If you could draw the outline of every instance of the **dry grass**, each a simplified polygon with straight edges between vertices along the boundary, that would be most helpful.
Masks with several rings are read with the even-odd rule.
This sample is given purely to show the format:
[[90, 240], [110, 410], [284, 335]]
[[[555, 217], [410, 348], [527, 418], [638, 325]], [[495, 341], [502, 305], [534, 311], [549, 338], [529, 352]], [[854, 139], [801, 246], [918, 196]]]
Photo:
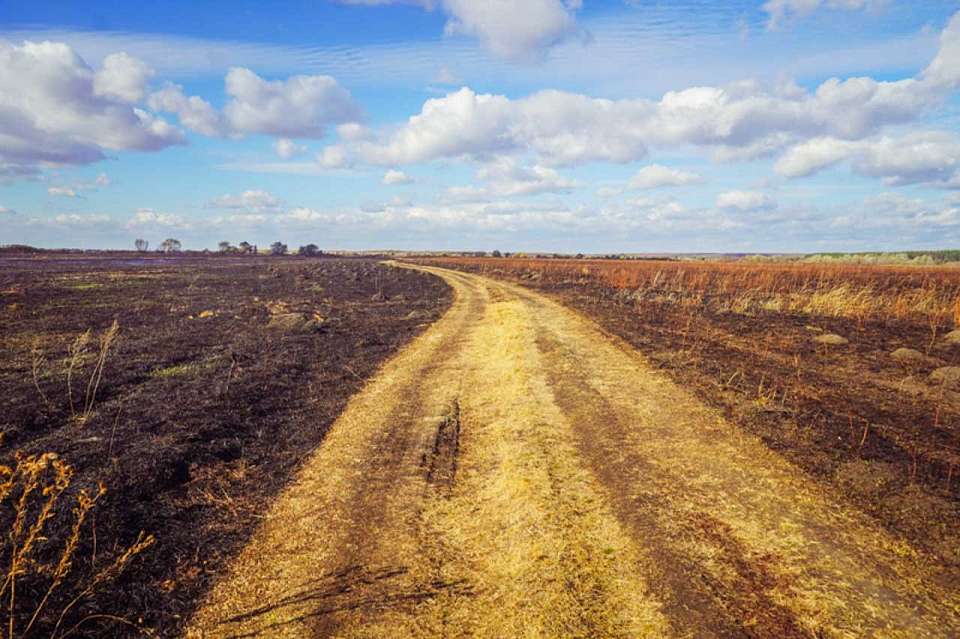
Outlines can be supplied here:
[[744, 313], [764, 310], [865, 320], [893, 318], [933, 323], [934, 331], [949, 325], [960, 326], [960, 267], [919, 267], [883, 265], [731, 262], [693, 262], [538, 259], [456, 258], [451, 257], [419, 261], [444, 264], [485, 272], [505, 271], [525, 278], [555, 281], [587, 281], [601, 284], [611, 289], [631, 291], [634, 299], [667, 298], [693, 306], [709, 304], [715, 309]]
[[[154, 537], [141, 533], [132, 544], [113, 553], [112, 559], [97, 558], [95, 554], [89, 560], [92, 569], [82, 568], [83, 576], [77, 577], [75, 568], [78, 563], [87, 564], [88, 560], [79, 555], [89, 516], [107, 489], [101, 484], [93, 491], [81, 488], [69, 494], [74, 474], [73, 468], [55, 454], [28, 455], [17, 453], [13, 465], [0, 465], [0, 505], [9, 512], [8, 529], [0, 544], [0, 564], [3, 568], [3, 581], [0, 590], [4, 639], [13, 639], [40, 636], [56, 638], [69, 636], [85, 623], [94, 620], [102, 621], [112, 616], [87, 612], [81, 615], [72, 614], [102, 587], [117, 578], [134, 559], [154, 543]], [[66, 536], [58, 539], [50, 534], [55, 529], [69, 530]], [[121, 623], [133, 626], [130, 621], [114, 618]], [[74, 502], [69, 511], [64, 501]]]
[[[86, 423], [93, 415], [97, 401], [97, 394], [101, 384], [106, 363], [111, 350], [116, 344], [120, 332], [119, 323], [116, 320], [96, 339], [90, 329], [78, 335], [68, 346], [65, 367], [65, 391], [71, 419], [80, 424]], [[35, 339], [31, 354], [31, 370], [33, 384], [45, 408], [52, 410], [54, 406], [41, 386], [40, 379], [54, 374], [48, 368], [47, 356], [39, 341]], [[85, 384], [76, 380], [86, 372], [87, 377]]]

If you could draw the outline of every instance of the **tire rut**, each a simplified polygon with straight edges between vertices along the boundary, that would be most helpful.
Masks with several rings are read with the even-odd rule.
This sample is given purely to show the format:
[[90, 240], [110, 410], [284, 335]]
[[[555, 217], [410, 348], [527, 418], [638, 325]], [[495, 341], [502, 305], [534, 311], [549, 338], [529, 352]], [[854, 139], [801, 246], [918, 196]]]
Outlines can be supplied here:
[[416, 266], [445, 279], [458, 293], [447, 314], [391, 362], [348, 406], [321, 447], [266, 517], [263, 525], [193, 621], [189, 636], [405, 638], [422, 637], [636, 638], [641, 637], [936, 637], [960, 627], [958, 594], [938, 590], [920, 559], [844, 507], [841, 498], [812, 489], [801, 473], [650, 369], [638, 355], [571, 311], [525, 289], [443, 269]]

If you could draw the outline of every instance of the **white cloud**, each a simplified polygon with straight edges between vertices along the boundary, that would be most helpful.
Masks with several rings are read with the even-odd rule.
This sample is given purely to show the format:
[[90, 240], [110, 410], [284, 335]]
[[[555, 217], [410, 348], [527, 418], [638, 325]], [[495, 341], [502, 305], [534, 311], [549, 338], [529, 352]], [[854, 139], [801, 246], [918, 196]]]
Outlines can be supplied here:
[[0, 206], [0, 215], [14, 215], [17, 213], [15, 210], [2, 206]]
[[231, 209], [243, 209], [254, 212], [266, 212], [279, 210], [283, 204], [282, 200], [263, 190], [248, 190], [238, 195], [226, 195], [213, 199], [208, 203], [208, 207], [212, 208]]
[[437, 72], [433, 79], [433, 82], [443, 85], [454, 85], [461, 84], [462, 82], [461, 78], [446, 65], [442, 65]]
[[503, 157], [485, 164], [477, 171], [477, 177], [486, 183], [488, 192], [498, 196], [509, 196], [526, 195], [551, 192], [567, 192], [579, 186], [575, 181], [564, 178], [554, 169], [538, 165], [524, 166], [511, 158]]
[[207, 101], [197, 96], [186, 96], [181, 86], [167, 82], [159, 91], [151, 94], [148, 101], [150, 108], [154, 110], [176, 114], [181, 124], [191, 130], [206, 136], [219, 137], [229, 135], [229, 128], [222, 115]]
[[226, 92], [232, 99], [225, 107], [224, 114], [234, 130], [243, 133], [255, 133], [295, 138], [320, 138], [325, 136], [327, 125], [354, 121], [360, 118], [360, 109], [348, 91], [339, 85], [334, 78], [322, 75], [308, 76], [303, 75], [291, 77], [283, 81], [267, 81], [246, 68], [231, 68], [226, 77]]
[[836, 10], [859, 10], [875, 8], [886, 3], [887, 0], [769, 0], [762, 5], [762, 10], [768, 14], [768, 20], [767, 25], [768, 29], [775, 30], [780, 28], [789, 21], [808, 16], [818, 10], [824, 8]]
[[956, 13], [941, 33], [939, 50], [936, 56], [923, 72], [922, 77], [927, 84], [946, 90], [954, 90], [960, 87], [960, 13]]
[[447, 35], [464, 35], [477, 38], [493, 53], [508, 60], [526, 62], [541, 60], [550, 47], [575, 37], [585, 37], [583, 32], [576, 24], [574, 13], [582, 7], [582, 0], [525, 0], [521, 2], [509, 0], [338, 0], [343, 4], [375, 6], [393, 4], [412, 4], [431, 9], [437, 4], [449, 18], [444, 30]]
[[458, 157], [480, 160], [505, 153], [534, 153], [544, 165], [559, 166], [598, 161], [626, 163], [644, 159], [650, 146], [668, 147], [697, 146], [713, 149], [728, 159], [751, 159], [819, 135], [855, 140], [873, 134], [887, 125], [910, 122], [942, 97], [925, 84], [913, 79], [881, 83], [865, 77], [845, 80], [830, 79], [811, 94], [794, 85], [767, 87], [749, 80], [724, 87], [698, 87], [666, 93], [659, 101], [639, 99], [606, 100], [552, 89], [514, 100], [501, 95], [479, 94], [467, 88], [425, 102], [421, 111], [398, 129], [387, 129], [368, 140], [341, 142], [337, 149], [370, 164], [395, 165]]
[[76, 189], [68, 186], [52, 186], [47, 189], [48, 195], [55, 197], [59, 197], [76, 198], [81, 196]]
[[510, 0], [442, 0], [442, 4], [450, 17], [445, 29], [446, 34], [462, 34], [476, 37], [496, 55], [515, 61], [534, 61], [542, 59], [546, 49], [581, 33], [575, 22], [573, 12], [581, 7], [581, 0], [525, 0], [521, 4]]
[[325, 170], [343, 168], [349, 165], [349, 161], [343, 149], [336, 147], [327, 147], [316, 155], [317, 164], [320, 168]]
[[955, 133], [943, 131], [918, 131], [896, 137], [881, 136], [855, 142], [826, 138], [818, 138], [789, 149], [775, 166], [776, 171], [782, 175], [793, 178], [810, 175], [829, 166], [848, 161], [855, 172], [864, 176], [882, 178], [887, 185], [925, 184], [947, 188], [960, 188], [960, 138]]
[[409, 184], [414, 181], [412, 178], [402, 171], [393, 169], [389, 169], [385, 174], [382, 180], [383, 185], [400, 185]]
[[155, 151], [183, 142], [182, 132], [151, 114], [127, 103], [138, 91], [132, 58], [110, 57], [107, 67], [96, 73], [69, 47], [61, 43], [45, 42], [14, 45], [0, 41], [0, 162], [5, 174], [34, 172], [39, 165], [87, 164], [103, 159], [106, 151], [130, 150]]
[[[175, 113], [185, 127], [206, 136], [241, 136], [247, 134], [260, 134], [277, 136], [281, 138], [322, 138], [330, 125], [355, 121], [361, 117], [360, 108], [347, 90], [340, 86], [334, 78], [323, 75], [290, 77], [282, 81], [267, 81], [249, 69], [234, 67], [229, 70], [225, 78], [225, 90], [230, 99], [221, 114], [207, 101], [197, 96], [186, 96], [180, 86], [169, 83], [150, 96], [149, 103], [153, 110]], [[276, 147], [277, 152], [296, 152], [298, 148], [290, 139]]]
[[69, 185], [55, 185], [51, 186], [47, 189], [48, 195], [55, 197], [84, 198], [83, 193], [94, 191], [110, 186], [111, 182], [110, 178], [105, 173], [101, 173], [91, 182], [79, 182]]
[[181, 215], [168, 213], [160, 213], [151, 208], [139, 208], [127, 224], [128, 228], [133, 228], [146, 226], [165, 227], [177, 229], [188, 229], [192, 228], [192, 224], [185, 218]]
[[[551, 89], [515, 99], [493, 94], [479, 94], [467, 87], [428, 101], [402, 125], [375, 130], [360, 127], [357, 133], [324, 150], [347, 165], [357, 162], [383, 166], [397, 166], [440, 159], [465, 159], [482, 162], [505, 155], [532, 154], [542, 166], [560, 166], [594, 162], [630, 163], [645, 159], [649, 148], [699, 148], [710, 151], [717, 161], [744, 161], [771, 155], [821, 137], [851, 142], [873, 137], [889, 126], [914, 122], [935, 106], [942, 103], [954, 86], [960, 86], [960, 13], [942, 33], [939, 53], [927, 69], [916, 77], [895, 81], [878, 81], [868, 77], [830, 78], [811, 91], [792, 83], [766, 84], [750, 80], [719, 87], [699, 86], [665, 93], [661, 99], [604, 99]], [[804, 167], [799, 159], [787, 158], [783, 165], [795, 173], [816, 169]], [[822, 162], [830, 162], [829, 149], [821, 148]]]
[[656, 164], [652, 164], [642, 168], [629, 180], [628, 187], [634, 189], [651, 189], [670, 186], [684, 186], [702, 183], [704, 179], [698, 174]]
[[278, 138], [274, 143], [274, 149], [278, 157], [285, 160], [288, 160], [305, 154], [307, 150], [305, 146], [296, 143], [295, 141], [288, 138]]
[[756, 191], [749, 191], [736, 190], [720, 193], [717, 197], [716, 202], [716, 206], [721, 209], [734, 210], [744, 212], [767, 210], [774, 208], [778, 205], [771, 197], [764, 193]]
[[449, 200], [457, 202], [491, 202], [505, 197], [526, 196], [547, 193], [566, 193], [578, 187], [578, 183], [563, 177], [554, 169], [538, 165], [526, 166], [509, 157], [500, 157], [485, 164], [477, 170], [477, 179], [482, 182], [482, 186], [471, 185], [453, 186], [446, 191]]
[[145, 63], [138, 59], [121, 52], [109, 55], [104, 59], [102, 69], [96, 72], [94, 76], [94, 94], [132, 104], [140, 102], [145, 95], [147, 83], [154, 73]]
[[780, 157], [775, 165], [776, 172], [787, 177], [793, 178], [807, 176], [846, 159], [858, 148], [858, 143], [849, 141], [837, 139], [832, 137], [817, 137], [797, 145], [789, 149]]
[[56, 215], [51, 221], [57, 225], [64, 226], [93, 226], [110, 222], [111, 218], [107, 215], [103, 214], [64, 214]]
[[865, 200], [858, 210], [850, 214], [836, 217], [832, 222], [832, 226], [855, 228], [859, 230], [872, 229], [896, 229], [904, 233], [914, 229], [930, 229], [935, 234], [939, 234], [949, 227], [956, 228], [960, 227], [960, 207], [956, 201], [948, 200], [930, 202], [920, 199], [910, 198], [894, 193], [883, 193]]

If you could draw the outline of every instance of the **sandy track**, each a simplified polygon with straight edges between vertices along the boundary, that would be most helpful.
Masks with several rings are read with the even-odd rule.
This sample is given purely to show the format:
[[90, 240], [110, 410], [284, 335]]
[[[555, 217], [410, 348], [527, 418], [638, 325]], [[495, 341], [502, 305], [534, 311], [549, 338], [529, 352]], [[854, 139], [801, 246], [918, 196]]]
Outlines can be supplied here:
[[576, 314], [528, 290], [470, 275], [426, 267], [456, 289], [452, 310], [387, 365], [350, 404], [295, 481], [266, 515], [263, 525], [193, 619], [187, 635], [199, 637], [818, 637], [945, 637], [960, 634], [960, 595], [918, 553], [808, 480], [799, 470], [726, 422], [650, 367], [633, 351]]

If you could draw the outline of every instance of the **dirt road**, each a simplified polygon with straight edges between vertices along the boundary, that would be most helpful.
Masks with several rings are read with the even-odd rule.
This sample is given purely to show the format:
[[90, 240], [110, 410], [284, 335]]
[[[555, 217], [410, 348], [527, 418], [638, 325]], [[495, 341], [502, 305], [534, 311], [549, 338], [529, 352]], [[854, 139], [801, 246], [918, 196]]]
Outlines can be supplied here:
[[262, 526], [192, 621], [189, 637], [543, 637], [960, 637], [960, 593], [925, 558], [829, 493], [752, 437], [743, 434], [656, 371], [628, 347], [561, 305], [521, 288], [443, 269], [423, 268], [445, 279], [458, 294], [451, 310], [392, 361], [350, 404], [294, 483], [266, 515]]

